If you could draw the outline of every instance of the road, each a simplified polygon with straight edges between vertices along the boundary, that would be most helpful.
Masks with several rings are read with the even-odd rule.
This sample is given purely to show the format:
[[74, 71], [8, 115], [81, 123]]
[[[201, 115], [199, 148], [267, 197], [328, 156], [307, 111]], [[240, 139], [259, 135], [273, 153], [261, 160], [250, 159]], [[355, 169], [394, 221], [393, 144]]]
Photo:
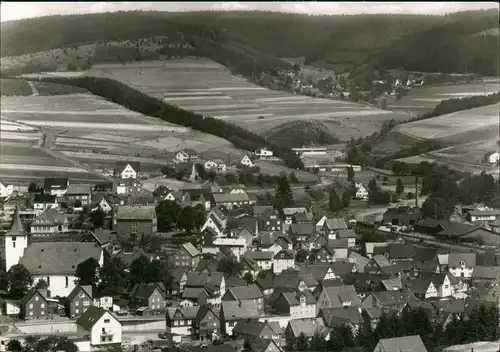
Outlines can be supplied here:
[[[358, 211], [355, 215], [356, 220], [359, 221], [367, 220], [367, 218], [373, 218], [373, 217], [377, 218], [382, 216], [386, 212], [389, 207], [400, 206], [415, 206], [415, 199], [409, 200], [400, 200], [397, 204], [392, 203], [391, 205], [385, 207], [369, 208], [364, 209]], [[423, 196], [424, 197], [419, 197], [419, 205], [421, 206], [425, 201], [427, 197]], [[375, 219], [378, 220], [380, 219]]]

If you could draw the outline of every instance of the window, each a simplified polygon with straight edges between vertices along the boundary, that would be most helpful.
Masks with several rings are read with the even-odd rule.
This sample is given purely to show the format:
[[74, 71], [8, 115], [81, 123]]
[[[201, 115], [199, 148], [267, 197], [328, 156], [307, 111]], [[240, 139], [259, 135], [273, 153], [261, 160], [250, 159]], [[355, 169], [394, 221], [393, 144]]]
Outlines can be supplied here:
[[14, 248], [16, 248], [16, 243], [13, 239], [12, 246]]
[[101, 336], [101, 342], [106, 342], [107, 339], [106, 336]]
[[44, 315], [46, 313], [42, 310], [40, 313], [40, 315]]
[[78, 307], [80, 302], [79, 301], [75, 301], [75, 306], [77, 306]]
[[86, 297], [85, 296], [85, 294], [84, 293], [80, 293], [79, 297], [82, 298]]
[[30, 311], [29, 314], [31, 316], [33, 316], [33, 311]]
[[104, 323], [110, 323], [110, 319], [104, 319]]
[[35, 296], [35, 301], [38, 301], [39, 300], [39, 296]]
[[41, 308], [45, 308], [45, 304], [43, 303], [41, 303]]
[[29, 304], [29, 308], [32, 309], [33, 308], [33, 304]]
[[75, 314], [79, 314], [79, 309], [75, 309]]

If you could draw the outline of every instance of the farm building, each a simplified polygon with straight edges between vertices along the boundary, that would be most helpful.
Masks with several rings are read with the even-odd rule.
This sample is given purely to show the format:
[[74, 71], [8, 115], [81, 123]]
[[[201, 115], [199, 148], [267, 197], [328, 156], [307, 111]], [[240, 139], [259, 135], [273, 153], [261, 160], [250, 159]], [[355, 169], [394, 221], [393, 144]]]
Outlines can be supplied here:
[[198, 155], [195, 150], [189, 149], [182, 149], [184, 150], [179, 150], [175, 155], [175, 161], [179, 162], [183, 162], [183, 163], [191, 161], [192, 162], [196, 161], [198, 159]]
[[475, 210], [467, 211], [466, 215], [466, 219], [469, 221], [473, 222], [478, 221], [495, 221], [499, 219], [500, 215], [500, 210], [486, 209], [479, 209]]
[[312, 155], [326, 155], [327, 153], [327, 148], [325, 147], [303, 147], [299, 148], [292, 148], [292, 151], [296, 153], [298, 155], [305, 155], [303, 156]]
[[392, 225], [407, 226], [414, 226], [421, 217], [421, 213], [419, 208], [414, 208], [406, 206], [403, 206], [395, 208], [390, 208], [384, 213], [383, 218], [383, 223], [388, 223]]
[[228, 209], [235, 207], [252, 204], [253, 202], [246, 193], [221, 194], [220, 193], [216, 194], [212, 194], [216, 205], [222, 206]]
[[443, 230], [435, 234], [436, 238], [442, 238], [448, 240], [454, 240], [460, 242], [478, 242], [485, 245], [496, 246], [500, 245], [500, 234], [482, 227], [474, 225], [455, 223], [451, 223]]
[[491, 164], [495, 164], [499, 162], [500, 160], [500, 153], [498, 152], [489, 152], [485, 154], [485, 156], [484, 161]]
[[50, 195], [54, 195], [57, 197], [62, 197], [66, 194], [68, 187], [69, 183], [69, 179], [67, 178], [45, 178], [44, 181], [44, 191], [45, 193]]
[[123, 179], [131, 178], [136, 179], [140, 171], [140, 162], [129, 162], [117, 161], [116, 164], [114, 171], [114, 175], [115, 177], [119, 177]]

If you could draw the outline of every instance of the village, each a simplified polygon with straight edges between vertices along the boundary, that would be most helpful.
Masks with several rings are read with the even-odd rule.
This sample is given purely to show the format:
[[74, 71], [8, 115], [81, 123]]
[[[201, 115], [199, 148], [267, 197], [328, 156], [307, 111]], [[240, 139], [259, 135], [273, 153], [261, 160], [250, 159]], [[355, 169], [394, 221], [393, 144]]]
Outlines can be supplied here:
[[[385, 209], [381, 221], [369, 223], [326, 211], [312, 202], [295, 200], [288, 175], [279, 176], [271, 205], [241, 184], [219, 185], [212, 181], [199, 179], [199, 170], [216, 174], [227, 170], [222, 160], [200, 161], [194, 151], [181, 150], [176, 153], [171, 177], [200, 184], [200, 188], [172, 189], [162, 184], [149, 193], [141, 184], [140, 162], [116, 162], [112, 182], [92, 185], [75, 183], [66, 177], [44, 179], [43, 184], [30, 183], [24, 190], [10, 185], [1, 185], [3, 230], [0, 279], [1, 325], [1, 351], [15, 351], [16, 343], [32, 337], [42, 338], [64, 336], [81, 351], [108, 350], [178, 350], [278, 352], [291, 351], [380, 351], [387, 346], [400, 346], [402, 351], [426, 351], [436, 325], [444, 332], [468, 322], [483, 313], [498, 318], [499, 268], [498, 255], [500, 211], [477, 204], [457, 207], [447, 221], [423, 216], [415, 196], [415, 204], [394, 204]], [[355, 191], [347, 194], [348, 199], [368, 202], [369, 190], [351, 174], [363, 170], [360, 166], [337, 163], [321, 163], [312, 161], [308, 167], [318, 173], [333, 172], [345, 184], [351, 184]], [[425, 320], [430, 327], [424, 332], [419, 324], [404, 332], [384, 332], [382, 325], [414, 318]], [[252, 168], [256, 159], [273, 160], [273, 153], [263, 148], [241, 158], [238, 168]], [[327, 155], [326, 148], [295, 148], [304, 159]], [[482, 339], [498, 339], [498, 332], [486, 335]], [[454, 342], [444, 339], [438, 345]]]

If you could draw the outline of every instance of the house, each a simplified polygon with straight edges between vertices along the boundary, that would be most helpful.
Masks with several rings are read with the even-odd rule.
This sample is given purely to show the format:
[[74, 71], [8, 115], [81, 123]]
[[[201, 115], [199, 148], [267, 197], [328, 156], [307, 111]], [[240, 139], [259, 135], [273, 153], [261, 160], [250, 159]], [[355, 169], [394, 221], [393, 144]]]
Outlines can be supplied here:
[[274, 256], [272, 252], [266, 251], [249, 251], [244, 254], [243, 259], [244, 264], [252, 266], [255, 265], [262, 271], [270, 270], [272, 269], [273, 261]]
[[87, 184], [70, 184], [67, 189], [66, 195], [69, 203], [74, 205], [78, 199], [82, 205], [87, 205], [91, 203], [92, 189], [91, 185]]
[[498, 286], [500, 278], [500, 266], [484, 266], [476, 265], [471, 276], [472, 280], [472, 285], [475, 287], [487, 287]]
[[125, 202], [118, 195], [110, 194], [100, 194], [93, 197], [93, 206], [92, 211], [97, 209], [99, 207], [107, 214], [108, 214], [113, 210], [115, 205], [124, 205]]
[[253, 238], [258, 236], [259, 230], [258, 224], [258, 220], [254, 217], [246, 214], [241, 214], [234, 217], [229, 220], [227, 225], [228, 235], [232, 237], [245, 238], [248, 240], [248, 245], [251, 245]]
[[332, 263], [334, 262], [334, 258], [335, 250], [331, 248], [328, 246], [323, 245], [315, 254], [315, 261], [321, 263], [325, 264], [326, 263]]
[[236, 301], [224, 301], [221, 305], [220, 314], [220, 318], [221, 330], [222, 334], [233, 336], [233, 329], [236, 325], [239, 320], [244, 319], [258, 319], [260, 316], [260, 312], [255, 304], [250, 306], [244, 305], [240, 302]]
[[201, 341], [211, 340], [212, 341], [220, 337], [221, 325], [219, 317], [209, 306], [203, 306], [199, 308], [198, 312], [194, 321], [194, 333], [197, 338]]
[[235, 194], [213, 194], [214, 202], [215, 200], [215, 205], [222, 206], [229, 210], [235, 207], [239, 207], [255, 203], [255, 201], [251, 200], [246, 193], [242, 194], [239, 193]]
[[21, 301], [15, 300], [5, 299], [0, 299], [0, 315], [15, 316], [19, 316], [21, 312]]
[[182, 178], [186, 177], [192, 182], [198, 179], [199, 175], [198, 170], [195, 163], [193, 162], [180, 162], [175, 165], [176, 174], [177, 174], [179, 178], [182, 174]]
[[304, 291], [282, 292], [276, 300], [274, 300], [272, 305], [273, 311], [279, 314], [284, 314], [289, 315], [292, 319], [313, 318], [317, 316], [317, 312], [316, 301], [312, 294], [307, 290]]
[[119, 236], [130, 236], [131, 234], [135, 234], [139, 236], [146, 236], [155, 235], [157, 231], [157, 220], [155, 206], [118, 206], [117, 209], [115, 219], [116, 231]]
[[119, 347], [122, 342], [122, 323], [109, 311], [93, 306], [91, 306], [86, 310], [84, 314], [79, 317], [76, 322], [77, 328], [77, 334], [79, 338], [86, 337], [90, 342], [91, 347], [100, 347], [117, 344]]
[[1, 181], [0, 184], [0, 198], [4, 199], [10, 197], [14, 192], [14, 186], [12, 185], [4, 185]]
[[244, 305], [253, 305], [257, 306], [258, 310], [263, 311], [264, 309], [264, 297], [261, 291], [256, 284], [251, 285], [228, 287], [222, 299], [223, 302], [228, 301], [237, 301]]
[[473, 242], [481, 244], [481, 245], [498, 246], [500, 245], [500, 235], [497, 233], [487, 229], [479, 226], [466, 224], [458, 223], [451, 222], [444, 230], [434, 235], [438, 240], [443, 239], [462, 242]]
[[317, 300], [317, 305], [318, 309], [323, 308], [334, 308], [354, 306], [361, 306], [361, 302], [353, 285], [346, 285], [342, 286], [324, 287], [323, 288]]
[[233, 336], [238, 339], [243, 339], [249, 341], [250, 343], [255, 342], [262, 339], [270, 339], [277, 342], [278, 346], [284, 346], [283, 331], [278, 322], [271, 322], [267, 321], [263, 322], [255, 320], [241, 319], [236, 324], [233, 329]]
[[92, 286], [88, 285], [89, 286], [83, 285], [84, 286], [77, 285], [71, 292], [66, 299], [65, 305], [67, 314], [71, 319], [78, 317], [84, 313], [89, 307], [93, 305]]
[[30, 225], [31, 231], [30, 231], [32, 236], [46, 236], [61, 233], [65, 233], [69, 231], [69, 220], [65, 215], [60, 213], [56, 210], [52, 208], [49, 208], [35, 218]]
[[196, 268], [200, 260], [201, 254], [190, 242], [184, 244], [178, 249], [176, 251], [173, 255], [173, 259], [172, 264], [173, 262], [174, 267], [183, 268], [188, 268], [192, 269]]
[[227, 219], [226, 217], [220, 218], [212, 212], [213, 210], [218, 208], [214, 208], [207, 216], [205, 222], [199, 231], [203, 234], [208, 229], [215, 234], [215, 237], [225, 237], [225, 233], [227, 226]]
[[365, 268], [368, 263], [370, 259], [367, 258], [356, 252], [352, 251], [348, 254], [348, 262], [353, 263], [355, 268], [356, 272], [360, 273], [364, 273]]
[[114, 245], [119, 245], [119, 240], [116, 234], [110, 230], [105, 230], [100, 228], [96, 228], [87, 232], [87, 233], [82, 236], [82, 242], [93, 242], [97, 244], [104, 249], [113, 249]]
[[430, 235], [434, 235], [444, 230], [450, 223], [449, 221], [443, 220], [437, 220], [429, 218], [425, 218], [417, 222], [414, 227], [415, 232], [417, 232]]
[[273, 156], [273, 151], [270, 150], [266, 148], [260, 148], [256, 150], [255, 149], [254, 155], [260, 159], [272, 158]]
[[284, 221], [284, 225], [288, 225], [287, 226], [283, 226], [283, 231], [284, 231], [288, 230], [288, 226], [292, 224], [293, 220], [293, 216], [300, 213], [307, 213], [307, 209], [304, 207], [298, 207], [294, 208], [283, 208], [282, 212], [283, 212]]
[[362, 306], [364, 308], [388, 308], [397, 310], [401, 310], [408, 304], [417, 304], [419, 301], [412, 292], [408, 292], [380, 291], [382, 292], [373, 292], [368, 295], [363, 299]]
[[21, 302], [21, 317], [26, 320], [37, 319], [49, 319], [49, 304], [47, 300], [47, 290], [32, 288], [25, 294]]
[[485, 154], [484, 161], [491, 164], [497, 164], [500, 160], [500, 153], [496, 151], [494, 152], [489, 152]]
[[217, 164], [214, 160], [208, 159], [210, 160], [206, 160], [203, 164], [203, 166], [206, 171], [215, 170], [216, 170], [218, 165]]
[[130, 177], [131, 178], [118, 179], [116, 182], [116, 194], [121, 195], [130, 195], [132, 196], [137, 195], [141, 192], [142, 188], [142, 186], [141, 182], [137, 179]]
[[372, 352], [428, 352], [420, 336], [418, 335], [413, 335], [409, 336], [400, 337], [385, 339], [380, 339]]
[[370, 259], [373, 255], [375, 248], [384, 247], [390, 246], [388, 245], [391, 243], [387, 242], [366, 242], [365, 244], [365, 248], [366, 256]]
[[36, 194], [33, 200], [34, 208], [34, 209], [39, 211], [43, 211], [46, 209], [51, 208], [55, 209], [60, 207], [56, 199], [56, 195], [44, 194]]
[[189, 149], [183, 149], [178, 151], [175, 155], [175, 161], [180, 162], [187, 162], [191, 161], [192, 162], [197, 161], [198, 157], [198, 155], [195, 150]]
[[355, 335], [358, 332], [363, 323], [363, 318], [361, 314], [361, 309], [357, 307], [345, 307], [341, 308], [321, 308], [318, 314], [323, 320], [326, 327], [333, 328], [346, 324]]
[[102, 267], [104, 258], [103, 251], [99, 246], [89, 242], [63, 242], [35, 242], [30, 244], [24, 251], [24, 253], [19, 263], [25, 266], [31, 274], [35, 283], [42, 279], [46, 281], [47, 285], [52, 297], [58, 296], [63, 297], [67, 297], [75, 287], [78, 280], [75, 275], [76, 267], [82, 262], [90, 258], [94, 258]]
[[337, 233], [340, 230], [344, 230], [348, 229], [347, 224], [346, 224], [344, 219], [342, 218], [336, 218], [332, 219], [327, 219], [324, 224], [323, 227], [324, 232], [328, 237], [328, 239], [330, 239], [334, 240], [338, 238]]
[[205, 244], [202, 248], [202, 253], [207, 253], [216, 254], [221, 252], [226, 253], [230, 253], [239, 261], [242, 256], [247, 252], [248, 245], [248, 241], [244, 238], [215, 238], [212, 243], [213, 243], [213, 247], [205, 247]]
[[259, 222], [259, 229], [264, 231], [275, 232], [273, 231], [281, 232], [282, 228], [282, 224], [278, 212], [274, 210], [272, 206], [254, 206], [252, 209], [254, 216], [256, 216]]
[[150, 310], [154, 312], [161, 312], [165, 310], [165, 294], [158, 284], [154, 283], [150, 283], [148, 284], [136, 284], [132, 289], [129, 294], [129, 298], [131, 305], [137, 308], [147, 307]]
[[273, 266], [273, 272], [274, 274], [278, 274], [285, 270], [289, 268], [295, 268], [295, 259], [294, 254], [287, 250], [282, 250], [275, 254], [274, 253], [272, 268]]
[[122, 161], [117, 161], [114, 170], [114, 176], [117, 177], [124, 179], [130, 178], [135, 179], [137, 178], [140, 171], [140, 162]]
[[405, 287], [407, 291], [413, 293], [417, 298], [422, 299], [427, 299], [435, 297], [438, 297], [438, 293], [437, 289], [430, 278], [414, 278], [407, 281]]
[[297, 243], [298, 247], [302, 247], [309, 237], [315, 233], [315, 225], [311, 223], [292, 223], [289, 227], [288, 231], [291, 238], [294, 239]]
[[200, 307], [196, 306], [192, 307], [188, 307], [180, 308], [181, 307], [169, 308], [167, 309], [166, 320], [166, 332], [173, 335], [188, 336], [192, 335], [194, 332], [193, 328], [194, 328], [195, 323]]
[[318, 334], [326, 339], [328, 339], [329, 330], [327, 330], [321, 317], [314, 318], [293, 319], [289, 321], [287, 326], [285, 330], [285, 336], [287, 336], [287, 339], [292, 338], [297, 339], [303, 333], [309, 341], [314, 335]]
[[317, 220], [315, 224], [316, 228], [316, 231], [319, 232], [323, 230], [323, 228], [325, 221], [329, 218], [325, 215], [321, 215]]
[[419, 208], [412, 207], [406, 206], [400, 206], [395, 208], [389, 208], [383, 215], [383, 222], [388, 224], [400, 226], [414, 226], [418, 221], [421, 217], [421, 213]]
[[437, 292], [437, 297], [442, 298], [451, 297], [455, 292], [455, 285], [457, 281], [449, 272], [444, 273], [421, 273], [421, 278], [429, 278], [434, 286]]
[[451, 274], [455, 277], [462, 278], [471, 278], [476, 264], [476, 253], [469, 253], [451, 252], [448, 256], [448, 269]]
[[239, 160], [239, 164], [245, 167], [250, 167], [250, 168], [255, 166], [255, 165], [252, 160], [247, 156], [249, 155], [245, 155]]
[[354, 230], [352, 229], [342, 229], [337, 231], [337, 238], [340, 240], [347, 240], [347, 247], [350, 248], [354, 248], [356, 245], [356, 234]]
[[487, 222], [492, 221], [496, 221], [499, 219], [500, 215], [500, 211], [498, 210], [488, 210], [490, 209], [481, 210], [477, 209], [479, 210], [473, 210], [466, 212], [466, 219], [471, 222], [481, 221], [485, 221]]
[[224, 295], [226, 291], [226, 287], [224, 275], [219, 272], [187, 272], [187, 278], [186, 283], [184, 289], [184, 295], [187, 289], [196, 289], [198, 290], [197, 294], [201, 293], [200, 289], [204, 289], [212, 298], [209, 303], [213, 306], [216, 307], [220, 306], [221, 299]]
[[48, 195], [52, 195], [58, 197], [56, 198], [60, 198], [62, 197], [66, 194], [68, 187], [69, 183], [69, 179], [67, 178], [45, 178], [44, 181], [44, 193]]
[[367, 200], [369, 195], [368, 190], [360, 183], [356, 183], [356, 189], [355, 198], [358, 199], [363, 200]]

